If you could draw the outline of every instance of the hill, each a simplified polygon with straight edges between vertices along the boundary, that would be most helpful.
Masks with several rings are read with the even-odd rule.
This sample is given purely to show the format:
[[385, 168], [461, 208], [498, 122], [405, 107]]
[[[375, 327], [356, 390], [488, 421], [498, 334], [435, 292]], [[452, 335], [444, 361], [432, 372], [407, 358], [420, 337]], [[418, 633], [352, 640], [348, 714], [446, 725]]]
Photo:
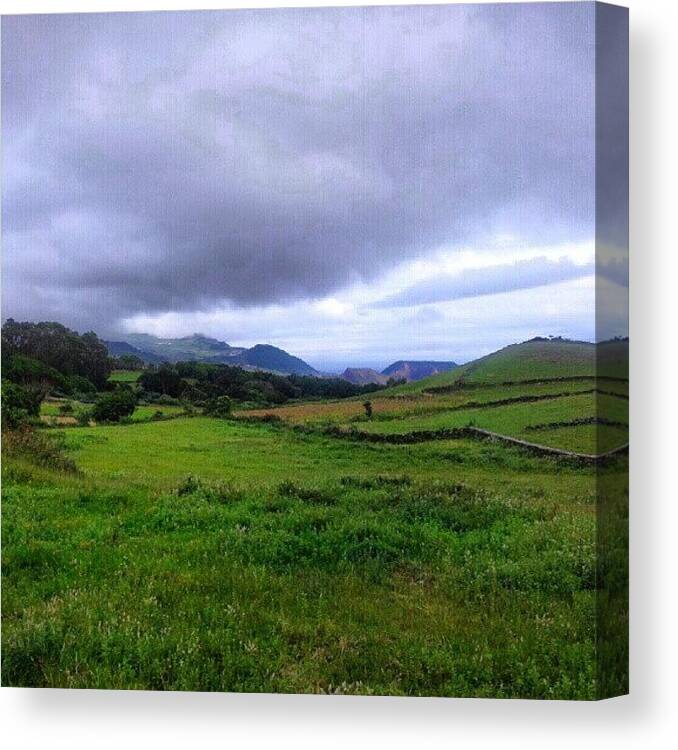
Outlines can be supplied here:
[[397, 380], [415, 381], [441, 373], [449, 371], [459, 366], [455, 362], [449, 361], [406, 361], [400, 360], [393, 363], [384, 369], [381, 374]]
[[193, 361], [217, 364], [226, 364], [248, 368], [267, 370], [284, 374], [309, 375], [318, 375], [317, 371], [301, 359], [271, 345], [258, 344], [250, 348], [232, 346], [225, 342], [199, 334], [178, 338], [161, 338], [148, 334], [129, 334], [126, 341], [105, 342], [111, 356], [133, 354], [150, 364], [158, 364], [162, 362], [174, 363], [184, 361]]
[[351, 383], [358, 385], [363, 385], [371, 383], [384, 384], [388, 383], [389, 377], [382, 374], [371, 368], [346, 368], [342, 374], [341, 377]]
[[594, 343], [555, 338], [551, 339], [536, 338], [528, 341], [512, 345], [443, 373], [385, 391], [384, 394], [404, 393], [464, 384], [473, 385], [496, 384], [529, 380], [580, 377], [597, 375], [624, 378], [628, 378], [628, 339], [600, 343], [597, 347]]
[[153, 355], [171, 363], [182, 361], [203, 361], [207, 359], [213, 360], [220, 356], [226, 358], [236, 357], [243, 352], [244, 348], [231, 347], [228, 343], [199, 334], [177, 338], [162, 338], [147, 334], [128, 334], [125, 340], [144, 353]]
[[145, 352], [126, 342], [122, 341], [105, 341], [109, 355], [115, 357], [119, 357], [127, 355], [135, 356], [149, 364], [159, 364], [164, 361], [161, 357], [150, 352]]
[[245, 350], [235, 358], [225, 362], [230, 364], [236, 360], [241, 364], [261, 369], [288, 374], [317, 376], [319, 373], [307, 363], [301, 359], [292, 355], [281, 349], [270, 345], [259, 344]]
[[457, 379], [461, 377], [467, 383], [495, 383], [543, 378], [545, 379], [571, 377], [596, 374], [596, 349], [593, 343], [560, 339], [550, 339], [536, 338], [525, 342], [508, 346], [496, 352], [465, 365], [458, 374]]

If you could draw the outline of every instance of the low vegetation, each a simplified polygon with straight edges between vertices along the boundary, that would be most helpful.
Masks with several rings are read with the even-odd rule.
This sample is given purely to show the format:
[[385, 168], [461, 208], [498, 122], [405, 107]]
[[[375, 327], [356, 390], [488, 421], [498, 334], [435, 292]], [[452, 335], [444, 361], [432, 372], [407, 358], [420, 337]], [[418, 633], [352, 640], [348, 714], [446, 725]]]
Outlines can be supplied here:
[[[616, 686], [602, 685], [595, 670], [602, 637], [611, 639], [624, 624], [623, 573], [627, 459], [623, 454], [599, 466], [570, 462], [494, 442], [444, 437], [407, 444], [342, 439], [344, 433], [401, 435], [472, 424], [567, 450], [599, 453], [627, 442], [628, 389], [622, 376], [602, 382], [580, 362], [560, 369], [531, 363], [542, 379], [526, 378], [519, 347], [511, 351], [517, 367], [497, 364], [491, 383], [478, 367], [455, 381], [457, 370], [418, 383], [369, 391], [304, 377], [288, 378], [223, 366], [188, 363], [114, 373], [95, 392], [66, 397], [52, 380], [3, 381], [2, 683], [30, 686], [592, 699], [624, 683], [623, 660], [606, 646]], [[598, 627], [601, 588], [618, 625]], [[551, 360], [560, 358], [561, 343], [538, 341], [527, 349], [547, 347]], [[600, 560], [595, 550], [606, 527], [615, 531]], [[600, 526], [600, 488], [610, 497]]]

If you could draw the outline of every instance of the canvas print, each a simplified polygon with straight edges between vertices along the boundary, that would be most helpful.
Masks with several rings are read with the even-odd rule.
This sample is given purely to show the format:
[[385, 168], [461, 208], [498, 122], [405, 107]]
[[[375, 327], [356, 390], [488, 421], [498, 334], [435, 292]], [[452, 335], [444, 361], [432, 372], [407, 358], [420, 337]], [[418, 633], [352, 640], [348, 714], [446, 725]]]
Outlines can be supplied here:
[[587, 2], [5, 16], [2, 22], [2, 684], [9, 687], [117, 689], [596, 700], [628, 692], [628, 16], [625, 8]]

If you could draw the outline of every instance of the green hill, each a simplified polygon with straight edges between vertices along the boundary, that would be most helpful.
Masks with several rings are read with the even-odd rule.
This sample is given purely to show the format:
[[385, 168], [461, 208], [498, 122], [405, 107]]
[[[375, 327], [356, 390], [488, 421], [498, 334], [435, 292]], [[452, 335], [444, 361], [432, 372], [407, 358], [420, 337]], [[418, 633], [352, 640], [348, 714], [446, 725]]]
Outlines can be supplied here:
[[595, 376], [597, 368], [600, 375], [624, 378], [628, 377], [628, 339], [601, 343], [597, 348], [593, 343], [560, 339], [550, 339], [536, 338], [519, 344], [514, 344], [461, 366], [449, 372], [436, 375], [419, 381], [383, 391], [381, 395], [394, 395], [424, 391], [433, 388], [466, 384], [473, 386], [530, 380]]

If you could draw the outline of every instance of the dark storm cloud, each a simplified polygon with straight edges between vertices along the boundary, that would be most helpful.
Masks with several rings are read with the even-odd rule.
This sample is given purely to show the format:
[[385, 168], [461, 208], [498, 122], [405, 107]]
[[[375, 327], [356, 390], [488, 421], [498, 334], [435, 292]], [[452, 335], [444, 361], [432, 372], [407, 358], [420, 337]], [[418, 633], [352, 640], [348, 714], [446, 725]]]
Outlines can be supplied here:
[[543, 257], [539, 257], [508, 264], [501, 264], [482, 268], [466, 269], [454, 274], [441, 274], [434, 278], [422, 281], [396, 294], [374, 303], [371, 307], [380, 308], [407, 307], [466, 298], [504, 293], [524, 289], [530, 289], [592, 275], [595, 271], [595, 263], [577, 265], [565, 257], [555, 262]]
[[371, 279], [398, 262], [423, 255], [440, 246], [480, 245], [501, 234], [540, 244], [589, 239], [593, 231], [593, 5], [552, 4], [7, 17], [2, 25], [4, 315], [32, 318], [57, 317], [70, 324], [110, 330], [119, 318], [142, 312], [207, 309], [224, 301], [243, 307], [320, 296], [358, 279]]

